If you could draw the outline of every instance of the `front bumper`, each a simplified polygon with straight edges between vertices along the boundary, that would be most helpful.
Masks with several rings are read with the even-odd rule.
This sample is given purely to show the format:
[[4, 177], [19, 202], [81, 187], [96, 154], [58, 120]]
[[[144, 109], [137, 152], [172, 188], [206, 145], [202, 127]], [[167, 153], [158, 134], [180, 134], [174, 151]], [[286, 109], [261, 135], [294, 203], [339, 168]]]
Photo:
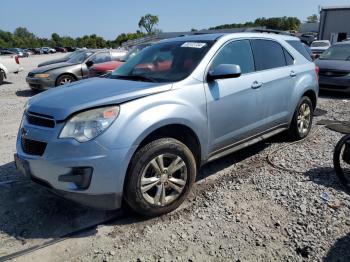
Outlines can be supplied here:
[[319, 85], [321, 90], [333, 91], [337, 91], [350, 93], [350, 75], [342, 77], [334, 77], [320, 76], [319, 79]]
[[87, 193], [78, 193], [69, 191], [61, 190], [55, 188], [47, 181], [43, 179], [37, 177], [31, 173], [29, 162], [17, 154], [14, 155], [14, 156], [17, 169], [24, 175], [30, 178], [34, 182], [46, 188], [50, 192], [58, 196], [78, 203], [84, 205], [95, 208], [106, 210], [112, 210], [117, 209], [121, 207], [122, 199], [122, 193], [91, 194]]
[[26, 80], [26, 82], [29, 84], [30, 88], [34, 90], [38, 90], [41, 91], [46, 90], [50, 88], [55, 87], [55, 80], [53, 80], [49, 78], [40, 78], [28, 77], [27, 75]]
[[[104, 209], [117, 209], [121, 207], [125, 174], [134, 148], [130, 147], [115, 149], [110, 149], [101, 145], [97, 140], [92, 140], [84, 143], [80, 143], [73, 139], [58, 139], [59, 132], [62, 128], [63, 124], [58, 125], [54, 128], [37, 127], [30, 124], [24, 119], [23, 127], [25, 132], [21, 128], [18, 134], [16, 146], [17, 153], [15, 157], [18, 169], [33, 181], [47, 188], [57, 194], [64, 197], [88, 206]], [[75, 170], [86, 168], [93, 170], [89, 182], [82, 188], [74, 182], [68, 182], [61, 177], [69, 177], [73, 175]], [[23, 136], [32, 141], [39, 141], [47, 144], [42, 155], [34, 155], [25, 151], [25, 147], [22, 140]]]

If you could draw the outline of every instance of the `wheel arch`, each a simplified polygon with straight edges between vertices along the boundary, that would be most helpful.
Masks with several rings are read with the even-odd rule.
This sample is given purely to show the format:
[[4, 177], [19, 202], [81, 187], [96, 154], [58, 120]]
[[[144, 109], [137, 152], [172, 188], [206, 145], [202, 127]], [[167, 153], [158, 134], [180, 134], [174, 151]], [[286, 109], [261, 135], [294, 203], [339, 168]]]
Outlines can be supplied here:
[[317, 105], [317, 96], [315, 92], [316, 91], [310, 90], [308, 90], [304, 92], [302, 96], [302, 97], [306, 96], [307, 97], [311, 100], [313, 106], [313, 110], [315, 110]]
[[196, 160], [197, 166], [201, 166], [201, 158], [202, 154], [201, 149], [201, 144], [199, 138], [193, 129], [188, 126], [184, 124], [180, 124], [167, 124], [157, 128], [146, 135], [141, 141], [135, 151], [135, 153], [141, 148], [147, 144], [157, 139], [164, 138], [173, 138], [180, 141], [184, 144], [190, 149], [194, 156]]

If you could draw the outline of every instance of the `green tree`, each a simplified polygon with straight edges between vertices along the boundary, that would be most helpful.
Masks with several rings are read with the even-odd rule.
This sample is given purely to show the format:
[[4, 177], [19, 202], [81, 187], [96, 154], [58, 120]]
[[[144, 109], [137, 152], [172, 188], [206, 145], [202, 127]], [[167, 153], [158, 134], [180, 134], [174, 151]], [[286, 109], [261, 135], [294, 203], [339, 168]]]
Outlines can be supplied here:
[[305, 22], [310, 23], [317, 23], [319, 21], [318, 18], [317, 14], [314, 14], [312, 15], [308, 17], [307, 16], [307, 21]]
[[157, 25], [159, 21], [158, 16], [149, 14], [144, 15], [146, 16], [141, 17], [141, 19], [139, 21], [138, 25], [140, 29], [144, 28], [148, 34], [151, 34], [153, 32], [154, 26], [156, 26]]
[[54, 43], [55, 46], [62, 46], [61, 40], [60, 36], [56, 33], [52, 33], [51, 38]]

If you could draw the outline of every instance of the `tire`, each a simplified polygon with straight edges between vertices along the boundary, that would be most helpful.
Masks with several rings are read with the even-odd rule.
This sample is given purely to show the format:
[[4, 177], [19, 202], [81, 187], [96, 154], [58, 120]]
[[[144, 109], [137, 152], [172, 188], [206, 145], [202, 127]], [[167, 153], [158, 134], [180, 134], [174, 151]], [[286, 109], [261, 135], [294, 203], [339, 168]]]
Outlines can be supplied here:
[[[197, 171], [196, 162], [192, 152], [188, 147], [179, 141], [171, 138], [162, 138], [149, 143], [137, 151], [131, 161], [126, 178], [124, 189], [124, 198], [130, 207], [136, 212], [144, 216], [153, 217], [168, 213], [174, 210], [180, 206], [186, 198], [195, 180]], [[174, 163], [174, 169], [170, 166]], [[171, 168], [174, 172], [170, 171]], [[142, 185], [141, 181], [144, 181]]]
[[[289, 128], [288, 133], [289, 137], [293, 140], [299, 140], [303, 139], [309, 135], [312, 125], [314, 109], [313, 110], [313, 105], [309, 97], [304, 96], [300, 100], [296, 109], [294, 113], [292, 121]], [[300, 123], [302, 122], [303, 124]]]
[[350, 135], [347, 135], [343, 137], [337, 144], [334, 151], [333, 160], [334, 168], [338, 177], [340, 181], [344, 186], [348, 193], [350, 193], [350, 176], [348, 179], [345, 172], [344, 174], [344, 171], [341, 165], [341, 157], [342, 150], [344, 146], [347, 141], [350, 141]]
[[56, 86], [58, 86], [68, 84], [73, 82], [77, 80], [73, 77], [73, 76], [65, 74], [57, 78], [56, 82]]
[[4, 81], [4, 73], [1, 69], [0, 71], [0, 85], [2, 85]]

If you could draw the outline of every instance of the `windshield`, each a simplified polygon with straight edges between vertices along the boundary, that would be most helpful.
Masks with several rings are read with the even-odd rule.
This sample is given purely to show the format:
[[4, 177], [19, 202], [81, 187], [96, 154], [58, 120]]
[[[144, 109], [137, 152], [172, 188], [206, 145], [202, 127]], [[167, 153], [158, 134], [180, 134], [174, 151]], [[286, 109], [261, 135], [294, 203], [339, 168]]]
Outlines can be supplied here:
[[76, 54], [75, 54], [67, 61], [70, 63], [81, 63], [83, 62], [94, 53], [90, 51], [86, 51], [84, 52], [80, 52]]
[[78, 50], [67, 54], [66, 55], [64, 58], [67, 59], [69, 59], [78, 54], [83, 52], [84, 51]]
[[182, 80], [191, 74], [211, 47], [213, 43], [212, 41], [191, 41], [187, 42], [183, 41], [172, 42], [160, 43], [149, 47], [143, 50], [133, 57], [131, 58], [124, 64], [113, 72], [109, 77], [116, 79], [125, 79], [137, 81], [162, 82], [174, 82]]
[[130, 49], [130, 50], [125, 56], [123, 59], [124, 61], [128, 61], [130, 58], [134, 56], [146, 47], [150, 46], [148, 45], [139, 45], [137, 46], [136, 46]]
[[347, 45], [344, 44], [340, 45], [336, 45], [331, 47], [324, 52], [320, 57], [321, 60], [349, 60], [350, 58], [350, 45]]
[[324, 42], [313, 42], [311, 45], [311, 47], [327, 47], [330, 45]]

